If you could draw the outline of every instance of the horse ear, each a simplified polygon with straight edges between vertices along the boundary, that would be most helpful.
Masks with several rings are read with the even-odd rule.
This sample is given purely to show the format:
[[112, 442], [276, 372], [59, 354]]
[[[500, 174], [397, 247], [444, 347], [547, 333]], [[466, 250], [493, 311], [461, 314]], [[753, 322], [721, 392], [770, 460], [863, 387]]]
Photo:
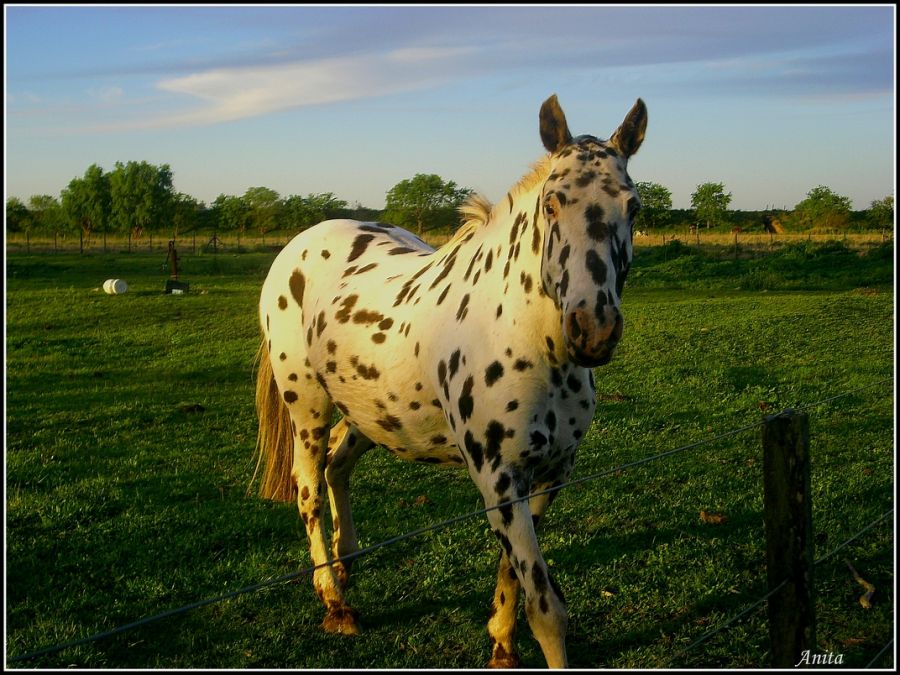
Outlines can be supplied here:
[[540, 112], [540, 134], [545, 148], [552, 153], [556, 152], [572, 140], [567, 124], [565, 116], [558, 102], [555, 93], [543, 103]]
[[639, 97], [627, 115], [625, 119], [611, 137], [610, 142], [628, 158], [637, 152], [644, 138], [648, 118], [646, 106]]

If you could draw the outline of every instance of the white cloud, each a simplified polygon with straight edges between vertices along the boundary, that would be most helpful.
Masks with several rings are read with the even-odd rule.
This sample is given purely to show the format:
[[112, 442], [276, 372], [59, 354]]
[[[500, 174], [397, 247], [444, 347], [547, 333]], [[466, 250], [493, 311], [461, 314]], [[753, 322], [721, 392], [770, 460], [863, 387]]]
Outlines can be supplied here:
[[427, 87], [443, 82], [458, 75], [458, 60], [476, 51], [471, 48], [403, 48], [380, 54], [367, 54], [270, 65], [218, 68], [157, 82], [157, 88], [169, 93], [187, 96], [200, 103], [195, 109], [151, 119], [115, 125], [117, 129], [162, 128], [177, 126], [213, 124], [247, 118], [298, 107], [318, 105], [385, 95]]

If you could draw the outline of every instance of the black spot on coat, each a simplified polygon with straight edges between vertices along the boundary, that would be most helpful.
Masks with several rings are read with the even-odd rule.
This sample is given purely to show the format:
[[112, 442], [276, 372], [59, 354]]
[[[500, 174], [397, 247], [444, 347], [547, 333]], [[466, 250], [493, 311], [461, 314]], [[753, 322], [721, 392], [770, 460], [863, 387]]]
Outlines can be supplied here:
[[485, 382], [488, 387], [492, 386], [496, 381], [502, 377], [504, 373], [504, 369], [502, 365], [499, 361], [495, 361], [488, 366], [485, 372]]
[[609, 228], [607, 224], [603, 219], [605, 214], [603, 208], [596, 204], [592, 204], [585, 208], [585, 218], [587, 222], [587, 230], [590, 237], [596, 241], [604, 241], [609, 235]]
[[462, 392], [458, 400], [458, 406], [461, 418], [464, 423], [469, 417], [470, 418], [474, 409], [474, 401], [471, 395], [474, 384], [474, 378], [470, 375], [465, 381], [463, 387]]
[[483, 445], [475, 440], [471, 432], [467, 430], [464, 436], [464, 443], [465, 449], [471, 458], [474, 466], [479, 472], [483, 464]]
[[351, 251], [347, 259], [347, 262], [352, 262], [361, 256], [367, 248], [370, 241], [375, 238], [373, 234], [361, 234], [356, 236], [352, 245]]
[[464, 320], [468, 312], [469, 294], [465, 294], [462, 299], [456, 316], [458, 322]]
[[586, 267], [591, 274], [593, 281], [599, 286], [605, 285], [607, 274], [607, 266], [594, 250], [592, 248], [587, 252], [585, 261]]
[[289, 280], [289, 285], [292, 296], [294, 298], [298, 305], [302, 307], [304, 291], [305, 291], [305, 277], [299, 269], [295, 269], [292, 274]]
[[448, 370], [449, 379], [451, 380], [458, 370], [460, 359], [461, 352], [458, 348], [452, 354], [449, 360], [449, 372]]

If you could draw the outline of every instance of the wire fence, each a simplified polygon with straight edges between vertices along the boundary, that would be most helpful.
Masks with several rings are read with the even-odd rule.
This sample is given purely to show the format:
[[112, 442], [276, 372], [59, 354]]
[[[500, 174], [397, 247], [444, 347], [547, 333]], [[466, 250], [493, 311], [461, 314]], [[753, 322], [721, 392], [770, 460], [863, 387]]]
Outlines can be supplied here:
[[[7, 233], [5, 238], [6, 250], [30, 253], [130, 253], [166, 251], [169, 240], [175, 240], [179, 249], [193, 253], [234, 253], [263, 248], [280, 248], [287, 244], [298, 232], [279, 229], [263, 234], [253, 231], [240, 232], [232, 230], [222, 231], [205, 230], [182, 233], [147, 232], [139, 238], [120, 233], [94, 233], [89, 236], [72, 232]], [[688, 246], [737, 246], [748, 249], [771, 250], [794, 243], [841, 241], [850, 248], [864, 250], [879, 246], [893, 239], [893, 233], [889, 230], [861, 232], [804, 233], [720, 232], [698, 232], [661, 231], [636, 234], [634, 241], [636, 247], [663, 246], [676, 241]], [[425, 232], [425, 240], [434, 245], [441, 245], [451, 238], [453, 230]]]
[[[350, 562], [378, 550], [421, 535], [436, 531], [534, 497], [559, 491], [565, 488], [590, 482], [675, 455], [759, 428], [763, 425], [764, 421], [757, 421], [726, 432], [611, 468], [578, 478], [550, 488], [492, 506], [476, 510], [401, 534], [318, 565], [310, 566], [219, 595], [158, 613], [99, 633], [7, 658], [7, 663], [20, 663], [105, 639], [165, 619], [184, 614], [197, 609], [276, 586], [313, 573], [317, 569], [339, 562]], [[758, 610], [790, 581], [785, 580], [715, 629], [709, 631], [680, 652], [662, 667], [669, 667], [697, 647]], [[837, 547], [814, 562], [814, 567], [822, 564], [893, 514], [893, 507]], [[808, 410], [892, 381], [890, 377], [818, 401], [797, 407], [794, 411]], [[871, 660], [869, 667], [878, 662], [893, 643], [893, 639]]]
[[876, 655], [866, 666], [866, 670], [867, 669], [874, 667], [884, 656], [887, 652], [894, 644], [894, 639], [891, 639]]
[[183, 234], [147, 233], [139, 237], [118, 233], [105, 234], [97, 233], [87, 237], [79, 233], [6, 234], [5, 245], [7, 251], [30, 254], [51, 254], [78, 253], [91, 255], [156, 253], [167, 251], [170, 241], [174, 241], [180, 251], [193, 254], [242, 253], [258, 250], [281, 249], [295, 236], [298, 232], [278, 231], [262, 234], [251, 232], [242, 233], [235, 231], [220, 232], [208, 231], [195, 231]]
[[[671, 667], [694, 649], [756, 611], [762, 608], [770, 598], [774, 596], [790, 582], [790, 578], [785, 578], [767, 593], [716, 628], [709, 631], [680, 652], [666, 663], [664, 667]], [[889, 516], [893, 515], [895, 509], [891, 508], [831, 551], [813, 562], [815, 568], [851, 544], [884, 520]]]

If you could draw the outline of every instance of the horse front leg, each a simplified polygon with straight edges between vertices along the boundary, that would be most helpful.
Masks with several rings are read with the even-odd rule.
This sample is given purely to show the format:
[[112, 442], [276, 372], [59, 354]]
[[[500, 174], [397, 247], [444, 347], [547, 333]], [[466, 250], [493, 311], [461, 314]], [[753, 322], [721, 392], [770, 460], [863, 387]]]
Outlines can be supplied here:
[[327, 610], [322, 626], [328, 633], [355, 634], [359, 632], [356, 613], [344, 600], [341, 584], [330, 561], [322, 519], [323, 514], [325, 483], [324, 476], [329, 436], [330, 402], [324, 397], [314, 403], [310, 398], [300, 399], [290, 409], [294, 430], [294, 454], [291, 474], [297, 489], [297, 504], [308, 538], [312, 563], [317, 567], [313, 574], [313, 584], [317, 595]]
[[[487, 507], [500, 506], [487, 514], [493, 532], [501, 545], [509, 564], [524, 592], [526, 616], [533, 634], [540, 645], [548, 666], [552, 668], [563, 668], [567, 666], [565, 637], [568, 620], [566, 606], [561, 591], [551, 577], [538, 545], [531, 509], [526, 501], [504, 504], [519, 494], [502, 492], [493, 485], [482, 491]], [[495, 629], [503, 624], [504, 631], [497, 630], [504, 650], [508, 650], [507, 644], [511, 645], [511, 627], [510, 610], [505, 610], [503, 616], [494, 623]], [[501, 467], [498, 484], [509, 482], [501, 478], [504, 474]], [[527, 489], [517, 491], [520, 495], [529, 494]], [[504, 583], [504, 587], [511, 589], [511, 585]], [[514, 620], [514, 607], [511, 615]]]
[[[506, 551], [502, 549], [498, 569], [497, 582], [494, 594], [489, 621], [487, 627], [492, 647], [492, 655], [487, 665], [490, 668], [517, 668], [521, 663], [514, 643], [520, 585], [518, 577], [509, 560]], [[533, 495], [528, 501], [532, 521], [535, 528], [559, 491]], [[535, 487], [534, 492], [541, 493], [548, 488], [560, 484], [556, 482], [552, 484], [542, 484]]]
[[486, 667], [507, 669], [520, 667], [520, 660], [515, 645], [515, 633], [520, 585], [517, 574], [513, 568], [505, 551], [501, 551], [496, 584], [487, 629], [491, 643], [492, 655]]

